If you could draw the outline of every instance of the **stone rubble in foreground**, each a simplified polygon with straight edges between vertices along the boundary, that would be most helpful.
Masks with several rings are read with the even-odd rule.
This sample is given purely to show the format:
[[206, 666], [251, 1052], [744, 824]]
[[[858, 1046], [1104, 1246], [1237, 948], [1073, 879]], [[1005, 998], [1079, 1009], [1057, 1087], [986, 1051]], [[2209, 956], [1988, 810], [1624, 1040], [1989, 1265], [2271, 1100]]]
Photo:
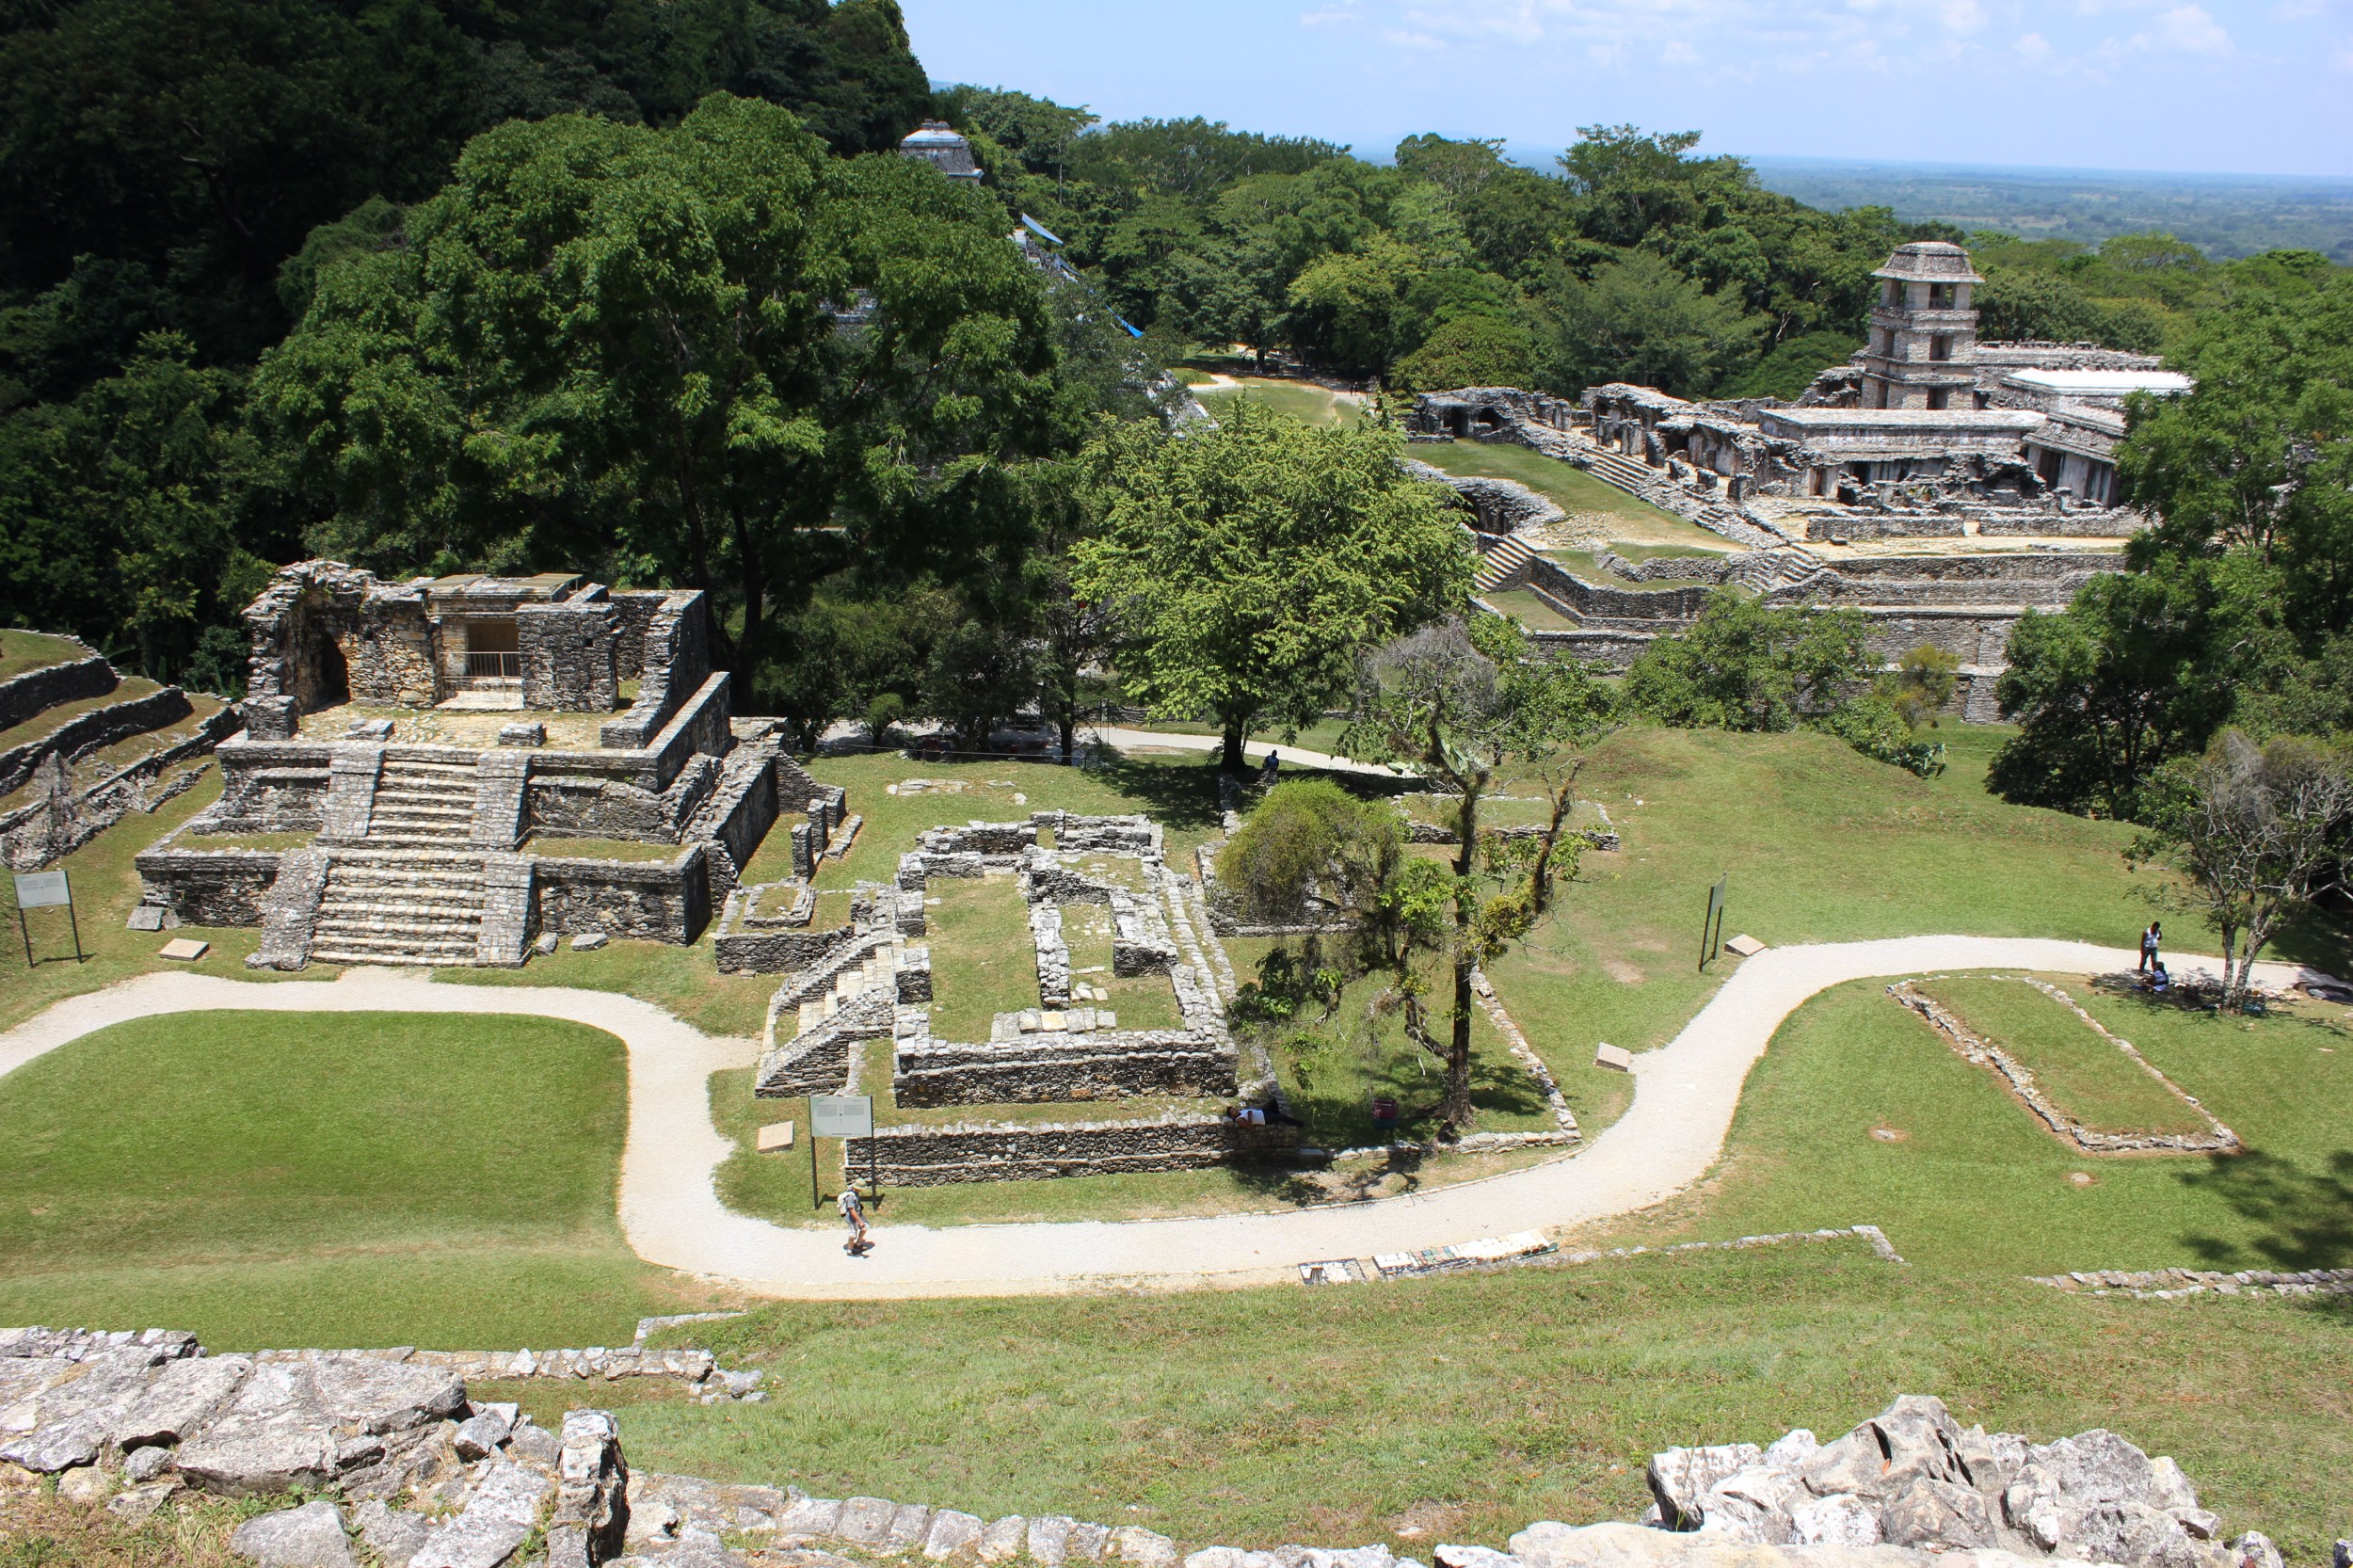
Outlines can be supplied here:
[[[871, 1496], [824, 1500], [797, 1490], [629, 1471], [611, 1412], [575, 1408], [551, 1432], [509, 1403], [471, 1399], [461, 1376], [568, 1378], [586, 1387], [626, 1376], [668, 1376], [711, 1403], [763, 1400], [760, 1373], [721, 1371], [708, 1352], [636, 1350], [540, 1352], [282, 1352], [211, 1356], [187, 1333], [0, 1330], [0, 1516], [10, 1491], [54, 1476], [59, 1495], [141, 1523], [182, 1488], [237, 1498], [308, 1494], [308, 1500], [241, 1523], [232, 1549], [264, 1568], [835, 1568], [891, 1557], [960, 1564], [1119, 1562], [1142, 1568], [1426, 1568], [1379, 1544], [1348, 1549], [1211, 1545], [1186, 1553], [1165, 1534], [1057, 1515], [998, 1518]], [[1653, 1457], [1646, 1475], [1657, 1502], [1642, 1523], [1533, 1523], [1500, 1550], [1470, 1544], [1436, 1544], [1437, 1568], [2016, 1568], [2057, 1559], [2134, 1568], [2284, 1568], [2269, 1540], [2249, 1530], [2229, 1543], [2178, 1466], [2101, 1429], [2043, 1445], [1956, 1423], [1936, 1398], [1909, 1396], [1827, 1445], [1801, 1429], [1772, 1443], [1670, 1449]], [[2339, 1543], [2334, 1568], [2353, 1568], [2353, 1543]]]

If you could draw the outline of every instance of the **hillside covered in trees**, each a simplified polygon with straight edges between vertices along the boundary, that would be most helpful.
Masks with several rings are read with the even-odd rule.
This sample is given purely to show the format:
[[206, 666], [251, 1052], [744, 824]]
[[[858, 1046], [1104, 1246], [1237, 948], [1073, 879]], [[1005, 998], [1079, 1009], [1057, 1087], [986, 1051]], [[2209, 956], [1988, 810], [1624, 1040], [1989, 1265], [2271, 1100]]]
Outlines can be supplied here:
[[[1508, 383], [1564, 393], [1624, 378], [1688, 396], [1789, 396], [1859, 345], [1878, 265], [1907, 238], [1963, 240], [1985, 273], [1983, 334], [2160, 350], [2201, 379], [2197, 396], [2138, 415], [2123, 466], [2134, 501], [2160, 521], [2125, 575], [2021, 632], [2009, 695], [2028, 733], [1994, 775], [2015, 798], [2133, 815], [2152, 775], [2232, 724], [2324, 732], [2347, 726], [2346, 270], [2305, 250], [2218, 262], [2160, 232], [2081, 246], [1803, 206], [1687, 134], [1591, 125], [1548, 172], [1510, 164], [1497, 143], [1413, 136], [1379, 163], [1336, 145], [1190, 120], [1099, 124], [1090, 112], [998, 88], [930, 88], [894, 0], [309, 4], [287, 0], [69, 0], [0, 8], [0, 622], [78, 632], [149, 676], [234, 693], [244, 675], [239, 611], [279, 563], [328, 553], [385, 572], [582, 568], [614, 584], [686, 583], [710, 591], [746, 708], [783, 714], [808, 742], [835, 720], [931, 716], [967, 739], [1024, 710], [1069, 727], [1125, 660], [1115, 616], [1072, 592], [1158, 440], [1160, 367], [1238, 350], [1395, 390]], [[895, 154], [900, 138], [935, 114], [968, 136], [984, 178], [968, 185]], [[1361, 471], [1370, 449], [1330, 452], [1272, 428], [1252, 436], [1282, 458]], [[1067, 275], [1032, 267], [1004, 237], [1025, 214], [1054, 234]]]

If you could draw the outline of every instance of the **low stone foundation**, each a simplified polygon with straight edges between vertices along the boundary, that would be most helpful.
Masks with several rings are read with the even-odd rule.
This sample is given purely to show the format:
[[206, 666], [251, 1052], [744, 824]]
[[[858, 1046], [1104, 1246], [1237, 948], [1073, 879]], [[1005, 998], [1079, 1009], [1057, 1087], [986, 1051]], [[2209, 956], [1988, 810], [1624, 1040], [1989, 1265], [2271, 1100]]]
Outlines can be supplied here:
[[960, 1124], [937, 1127], [911, 1126], [879, 1128], [872, 1137], [844, 1140], [844, 1173], [862, 1178], [872, 1169], [884, 1186], [904, 1187], [1193, 1169], [1237, 1163], [1295, 1163], [1305, 1156], [1297, 1128], [1243, 1126], [1219, 1117], [1168, 1117], [1159, 1119], [1076, 1124]]
[[902, 1042], [894, 1055], [893, 1087], [899, 1105], [914, 1107], [1010, 1102], [1024, 1103], [1101, 1100], [1135, 1096], [1233, 1096], [1238, 1091], [1236, 1056], [1230, 1045], [1184, 1031], [1096, 1031], [1083, 1032], [1034, 1033], [1001, 1042]]
[[814, 891], [803, 881], [739, 887], [728, 895], [713, 942], [717, 969], [728, 973], [789, 973], [807, 968], [844, 947], [857, 935], [855, 925], [819, 928], [811, 924], [816, 900]]

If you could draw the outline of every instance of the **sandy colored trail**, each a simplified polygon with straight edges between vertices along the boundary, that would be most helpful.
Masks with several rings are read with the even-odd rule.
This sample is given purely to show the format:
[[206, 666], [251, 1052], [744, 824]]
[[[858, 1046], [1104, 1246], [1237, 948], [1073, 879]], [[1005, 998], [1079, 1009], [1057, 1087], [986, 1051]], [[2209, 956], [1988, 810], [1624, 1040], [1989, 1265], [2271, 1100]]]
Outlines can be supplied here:
[[[872, 1256], [848, 1258], [834, 1229], [794, 1230], [725, 1210], [712, 1192], [712, 1171], [731, 1149], [709, 1120], [706, 1079], [714, 1071], [751, 1064], [754, 1042], [707, 1036], [646, 1001], [583, 989], [441, 984], [408, 973], [359, 968], [333, 982], [257, 984], [190, 973], [156, 973], [58, 1004], [0, 1038], [0, 1076], [91, 1032], [129, 1019], [197, 1010], [519, 1014], [565, 1019], [610, 1031], [629, 1048], [631, 1112], [620, 1186], [619, 1217], [630, 1245], [649, 1263], [731, 1281], [764, 1295], [814, 1298], [1035, 1293], [1102, 1288], [1238, 1285], [1292, 1278], [1298, 1262], [1449, 1244], [1482, 1236], [1606, 1220], [1655, 1205], [1699, 1181], [1721, 1154], [1746, 1075], [1786, 1016], [1815, 993], [1845, 982], [1952, 968], [2027, 968], [2082, 973], [2132, 968], [2134, 952], [2066, 941], [1935, 936], [1772, 950], [1745, 961], [1673, 1043], [1635, 1060], [1636, 1096], [1625, 1115], [1574, 1157], [1426, 1193], [1301, 1210], [1157, 1221], [1039, 1223], [936, 1228], [878, 1224]], [[2260, 964], [2257, 980], [2274, 987], [2325, 977], [2295, 965]], [[2201, 960], [2184, 958], [2173, 965], [2185, 977]]]

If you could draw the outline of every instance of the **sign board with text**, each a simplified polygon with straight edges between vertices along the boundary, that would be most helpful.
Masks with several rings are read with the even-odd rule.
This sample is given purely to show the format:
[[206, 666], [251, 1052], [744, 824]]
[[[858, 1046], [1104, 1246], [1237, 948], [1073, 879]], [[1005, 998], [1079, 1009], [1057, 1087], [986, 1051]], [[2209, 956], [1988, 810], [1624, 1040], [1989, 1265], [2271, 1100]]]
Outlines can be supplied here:
[[808, 1099], [812, 1135], [836, 1138], [868, 1137], [873, 1130], [872, 1096], [817, 1096]]
[[14, 873], [16, 902], [21, 909], [71, 905], [71, 893], [67, 872], [59, 871]]

